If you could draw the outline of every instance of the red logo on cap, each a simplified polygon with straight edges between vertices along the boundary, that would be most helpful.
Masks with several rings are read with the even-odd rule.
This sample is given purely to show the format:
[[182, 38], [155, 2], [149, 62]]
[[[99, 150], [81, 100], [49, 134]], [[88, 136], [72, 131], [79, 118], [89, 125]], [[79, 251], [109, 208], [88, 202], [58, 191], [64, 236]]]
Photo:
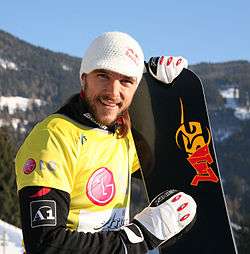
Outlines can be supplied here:
[[31, 159], [28, 159], [25, 163], [23, 167], [23, 171], [25, 174], [29, 174], [33, 172], [33, 171], [36, 167], [36, 163], [34, 159], [30, 158]]
[[139, 65], [139, 57], [136, 53], [132, 48], [128, 48], [125, 53], [136, 65]]
[[97, 169], [91, 176], [88, 181], [86, 189], [87, 196], [94, 204], [99, 206], [103, 206], [111, 202], [115, 194], [115, 184], [112, 172], [108, 169], [104, 167]]

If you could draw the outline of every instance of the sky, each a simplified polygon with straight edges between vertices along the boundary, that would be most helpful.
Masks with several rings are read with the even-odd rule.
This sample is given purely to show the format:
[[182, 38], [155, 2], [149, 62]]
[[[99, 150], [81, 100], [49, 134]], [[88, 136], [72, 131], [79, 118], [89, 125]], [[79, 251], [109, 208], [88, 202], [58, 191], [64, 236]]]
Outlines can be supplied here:
[[203, 62], [222, 62], [234, 60], [250, 60], [250, 0], [183, 0], [173, 1], [165, 0], [145, 1], [135, 0], [117, 1], [111, 0], [99, 1], [73, 0], [69, 1], [63, 0], [9, 0], [0, 2], [0, 29], [10, 33], [15, 36], [37, 46], [43, 47], [58, 52], [62, 52], [74, 56], [81, 57], [89, 44], [95, 37], [107, 31], [120, 31], [129, 33], [140, 43], [144, 51], [146, 59], [152, 56], [168, 55], [183, 56], [192, 64]]

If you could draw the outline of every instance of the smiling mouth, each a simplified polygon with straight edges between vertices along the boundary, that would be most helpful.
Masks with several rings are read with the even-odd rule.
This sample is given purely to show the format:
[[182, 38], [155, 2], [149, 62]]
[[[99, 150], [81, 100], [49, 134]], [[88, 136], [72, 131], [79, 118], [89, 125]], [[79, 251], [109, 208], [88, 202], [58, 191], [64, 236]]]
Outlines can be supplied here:
[[103, 98], [100, 98], [99, 100], [101, 104], [105, 106], [106, 107], [114, 109], [114, 108], [118, 107], [120, 103], [117, 103], [112, 100]]

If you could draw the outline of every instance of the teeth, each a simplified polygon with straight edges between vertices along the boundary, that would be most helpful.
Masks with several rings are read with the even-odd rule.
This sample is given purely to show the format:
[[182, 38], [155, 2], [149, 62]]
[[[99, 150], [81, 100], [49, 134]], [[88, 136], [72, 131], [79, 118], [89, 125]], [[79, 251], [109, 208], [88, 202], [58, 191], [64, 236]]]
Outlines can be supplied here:
[[104, 105], [112, 107], [114, 107], [118, 105], [116, 103], [111, 101], [112, 100], [106, 100], [101, 98], [100, 100]]

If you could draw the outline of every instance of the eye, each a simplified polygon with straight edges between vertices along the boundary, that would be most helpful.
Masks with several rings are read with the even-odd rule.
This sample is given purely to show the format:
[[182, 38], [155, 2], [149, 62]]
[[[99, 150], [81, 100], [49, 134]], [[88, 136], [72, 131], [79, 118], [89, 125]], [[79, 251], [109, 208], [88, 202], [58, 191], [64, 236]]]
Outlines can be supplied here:
[[128, 87], [129, 87], [135, 84], [135, 82], [133, 80], [129, 79], [124, 79], [120, 80], [120, 83], [125, 86]]
[[98, 79], [103, 80], [108, 80], [109, 79], [109, 75], [106, 73], [97, 73], [97, 75]]

